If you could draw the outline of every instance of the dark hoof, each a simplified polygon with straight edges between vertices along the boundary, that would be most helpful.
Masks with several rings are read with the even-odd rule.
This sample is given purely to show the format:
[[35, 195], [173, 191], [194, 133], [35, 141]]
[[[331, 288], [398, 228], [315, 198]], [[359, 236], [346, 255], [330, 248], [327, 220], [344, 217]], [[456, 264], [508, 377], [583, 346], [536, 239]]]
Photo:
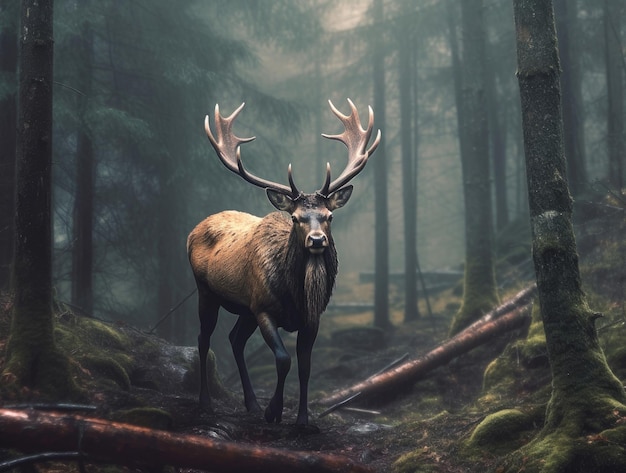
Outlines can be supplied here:
[[282, 419], [282, 412], [279, 413], [275, 413], [271, 408], [271, 403], [266, 409], [264, 415], [266, 422], [271, 423], [280, 423]]

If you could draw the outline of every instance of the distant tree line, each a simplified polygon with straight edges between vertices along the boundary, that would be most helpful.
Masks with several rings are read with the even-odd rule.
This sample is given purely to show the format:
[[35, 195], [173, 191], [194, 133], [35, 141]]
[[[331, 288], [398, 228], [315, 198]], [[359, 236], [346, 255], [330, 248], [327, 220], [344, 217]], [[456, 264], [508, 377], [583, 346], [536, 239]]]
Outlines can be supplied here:
[[[369, 213], [375, 225], [370, 253], [376, 275], [374, 324], [384, 328], [390, 326], [389, 279], [396, 240], [404, 247], [399, 261], [405, 274], [404, 321], [418, 318], [419, 262], [446, 246], [465, 246], [465, 298], [458, 329], [496, 300], [498, 275], [493, 272], [501, 232], [527, 213], [519, 104], [515, 78], [515, 44], [511, 2], [395, 1], [373, 0], [361, 10], [343, 2], [275, 0], [262, 8], [253, 2], [56, 0], [53, 138], [53, 277], [56, 297], [85, 312], [150, 328], [194, 288], [184, 250], [187, 232], [204, 216], [225, 208], [240, 208], [261, 213], [271, 210], [241, 184], [225, 177], [220, 163], [212, 157], [202, 130], [202, 119], [218, 101], [229, 111], [244, 100], [250, 103], [240, 129], [258, 136], [251, 166], [273, 176], [289, 163], [321, 178], [324, 165], [335, 148], [319, 139], [329, 115], [324, 99], [352, 97], [359, 107], [371, 103], [384, 138], [371, 167], [360, 178], [374, 183], [350, 214]], [[570, 188], [575, 199], [593, 198], [600, 182], [616, 191], [624, 186], [624, 5], [617, 0], [600, 2], [555, 0], [555, 16], [561, 56], [565, 152]], [[13, 256], [19, 2], [15, 0], [0, 4], [0, 287], [7, 288]], [[176, 341], [189, 340], [195, 330], [195, 316], [168, 319], [160, 332]], [[332, 14], [335, 8], [352, 12], [344, 17], [359, 19], [344, 26]], [[346, 215], [335, 234], [358, 223]], [[470, 297], [478, 293], [489, 296], [480, 302]], [[192, 303], [181, 310], [194, 314]]]

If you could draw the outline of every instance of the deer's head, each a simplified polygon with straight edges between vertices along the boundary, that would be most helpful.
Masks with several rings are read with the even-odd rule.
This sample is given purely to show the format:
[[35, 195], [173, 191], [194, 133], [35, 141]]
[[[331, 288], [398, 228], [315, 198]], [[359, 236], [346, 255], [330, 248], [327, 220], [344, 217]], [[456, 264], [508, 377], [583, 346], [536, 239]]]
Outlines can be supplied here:
[[305, 248], [312, 254], [322, 254], [330, 243], [330, 225], [333, 210], [342, 207], [350, 198], [353, 188], [348, 182], [364, 168], [370, 155], [374, 152], [381, 139], [380, 129], [371, 147], [367, 148], [373, 129], [374, 114], [370, 106], [368, 128], [363, 130], [355, 104], [348, 98], [351, 111], [350, 115], [344, 115], [329, 101], [332, 112], [341, 120], [345, 128], [343, 133], [336, 135], [323, 135], [324, 137], [340, 141], [345, 144], [348, 150], [348, 162], [342, 173], [331, 182], [331, 172], [329, 162], [326, 168], [326, 178], [322, 187], [313, 193], [309, 194], [301, 192], [295, 185], [290, 164], [288, 168], [288, 176], [289, 186], [260, 178], [252, 174], [245, 169], [241, 160], [240, 145], [256, 138], [238, 138], [232, 131], [233, 122], [245, 105], [243, 103], [228, 117], [224, 117], [220, 114], [218, 104], [215, 108], [216, 137], [211, 131], [208, 114], [205, 120], [205, 129], [209, 139], [222, 163], [230, 170], [256, 186], [264, 188], [270, 201], [277, 209], [291, 214], [295, 232]]

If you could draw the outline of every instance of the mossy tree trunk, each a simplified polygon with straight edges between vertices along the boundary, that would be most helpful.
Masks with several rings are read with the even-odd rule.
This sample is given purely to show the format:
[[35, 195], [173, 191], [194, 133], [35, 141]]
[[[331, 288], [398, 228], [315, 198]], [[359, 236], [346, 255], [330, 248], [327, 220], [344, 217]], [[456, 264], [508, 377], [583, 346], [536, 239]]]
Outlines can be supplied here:
[[465, 208], [465, 269], [463, 303], [452, 323], [450, 334], [454, 335], [478, 319], [498, 303], [494, 263], [492, 213], [486, 97], [485, 93], [483, 4], [482, 0], [461, 1], [463, 34], [462, 85], [461, 94], [459, 132], [461, 136], [461, 154]]
[[4, 390], [18, 392], [24, 387], [36, 390], [50, 398], [64, 398], [74, 386], [69, 374], [68, 361], [56, 350], [53, 333], [51, 266], [51, 194], [53, 47], [53, 0], [22, 0], [21, 7], [19, 98], [17, 145], [15, 247], [15, 260], [13, 273], [14, 301], [11, 331], [7, 349], [7, 361], [2, 377]]
[[547, 409], [545, 425], [536, 439], [512, 456], [510, 471], [516, 471], [522, 463], [526, 471], [624, 471], [624, 448], [610, 447], [622, 457], [621, 464], [606, 469], [608, 462], [604, 444], [598, 444], [597, 454], [587, 436], [615, 427], [621, 412], [625, 411], [626, 396], [621, 382], [613, 375], [600, 348], [594, 323], [598, 315], [589, 308], [581, 286], [576, 245], [571, 219], [572, 203], [566, 177], [559, 77], [560, 71], [552, 3], [545, 0], [514, 0], [514, 7], [517, 41], [518, 75], [521, 99], [533, 252], [539, 299], [552, 375], [552, 395]]

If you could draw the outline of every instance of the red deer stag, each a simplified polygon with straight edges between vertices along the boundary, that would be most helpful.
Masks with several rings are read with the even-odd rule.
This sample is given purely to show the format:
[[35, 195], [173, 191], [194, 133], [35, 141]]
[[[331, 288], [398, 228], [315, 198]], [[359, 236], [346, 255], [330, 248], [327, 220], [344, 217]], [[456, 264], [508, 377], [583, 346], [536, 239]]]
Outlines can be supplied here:
[[216, 136], [211, 130], [208, 115], [205, 121], [206, 133], [219, 158], [224, 165], [250, 183], [266, 189], [267, 197], [278, 210], [288, 212], [291, 218], [286, 218], [282, 212], [273, 212], [263, 218], [236, 211], [226, 211], [210, 216], [197, 225], [188, 238], [187, 251], [198, 289], [200, 328], [198, 343], [200, 361], [201, 383], [199, 399], [201, 407], [211, 410], [211, 402], [207, 382], [206, 359], [220, 307], [239, 316], [229, 337], [241, 379], [245, 405], [248, 411], [260, 410], [244, 361], [244, 346], [258, 325], [265, 341], [274, 354], [277, 373], [276, 389], [265, 411], [266, 422], [280, 422], [282, 417], [284, 383], [291, 364], [291, 359], [278, 332], [279, 327], [291, 332], [297, 331], [297, 355], [300, 392], [296, 426], [308, 426], [307, 394], [312, 349], [318, 330], [320, 315], [325, 310], [334, 286], [338, 263], [336, 251], [330, 229], [332, 211], [346, 204], [353, 190], [347, 183], [362, 170], [379, 143], [381, 135], [379, 130], [373, 144], [367, 148], [373, 129], [373, 110], [369, 107], [369, 121], [367, 129], [363, 130], [355, 105], [348, 99], [351, 110], [350, 116], [342, 115], [329, 100], [332, 112], [344, 123], [345, 130], [342, 134], [322, 136], [343, 142], [348, 150], [348, 163], [344, 171], [331, 183], [330, 164], [326, 168], [326, 179], [322, 188], [311, 194], [300, 193], [294, 182], [290, 165], [288, 171], [289, 186], [259, 178], [245, 170], [240, 157], [240, 145], [255, 138], [238, 138], [232, 131], [233, 122], [243, 108], [244, 103], [227, 118], [221, 117], [218, 105], [215, 109]]

